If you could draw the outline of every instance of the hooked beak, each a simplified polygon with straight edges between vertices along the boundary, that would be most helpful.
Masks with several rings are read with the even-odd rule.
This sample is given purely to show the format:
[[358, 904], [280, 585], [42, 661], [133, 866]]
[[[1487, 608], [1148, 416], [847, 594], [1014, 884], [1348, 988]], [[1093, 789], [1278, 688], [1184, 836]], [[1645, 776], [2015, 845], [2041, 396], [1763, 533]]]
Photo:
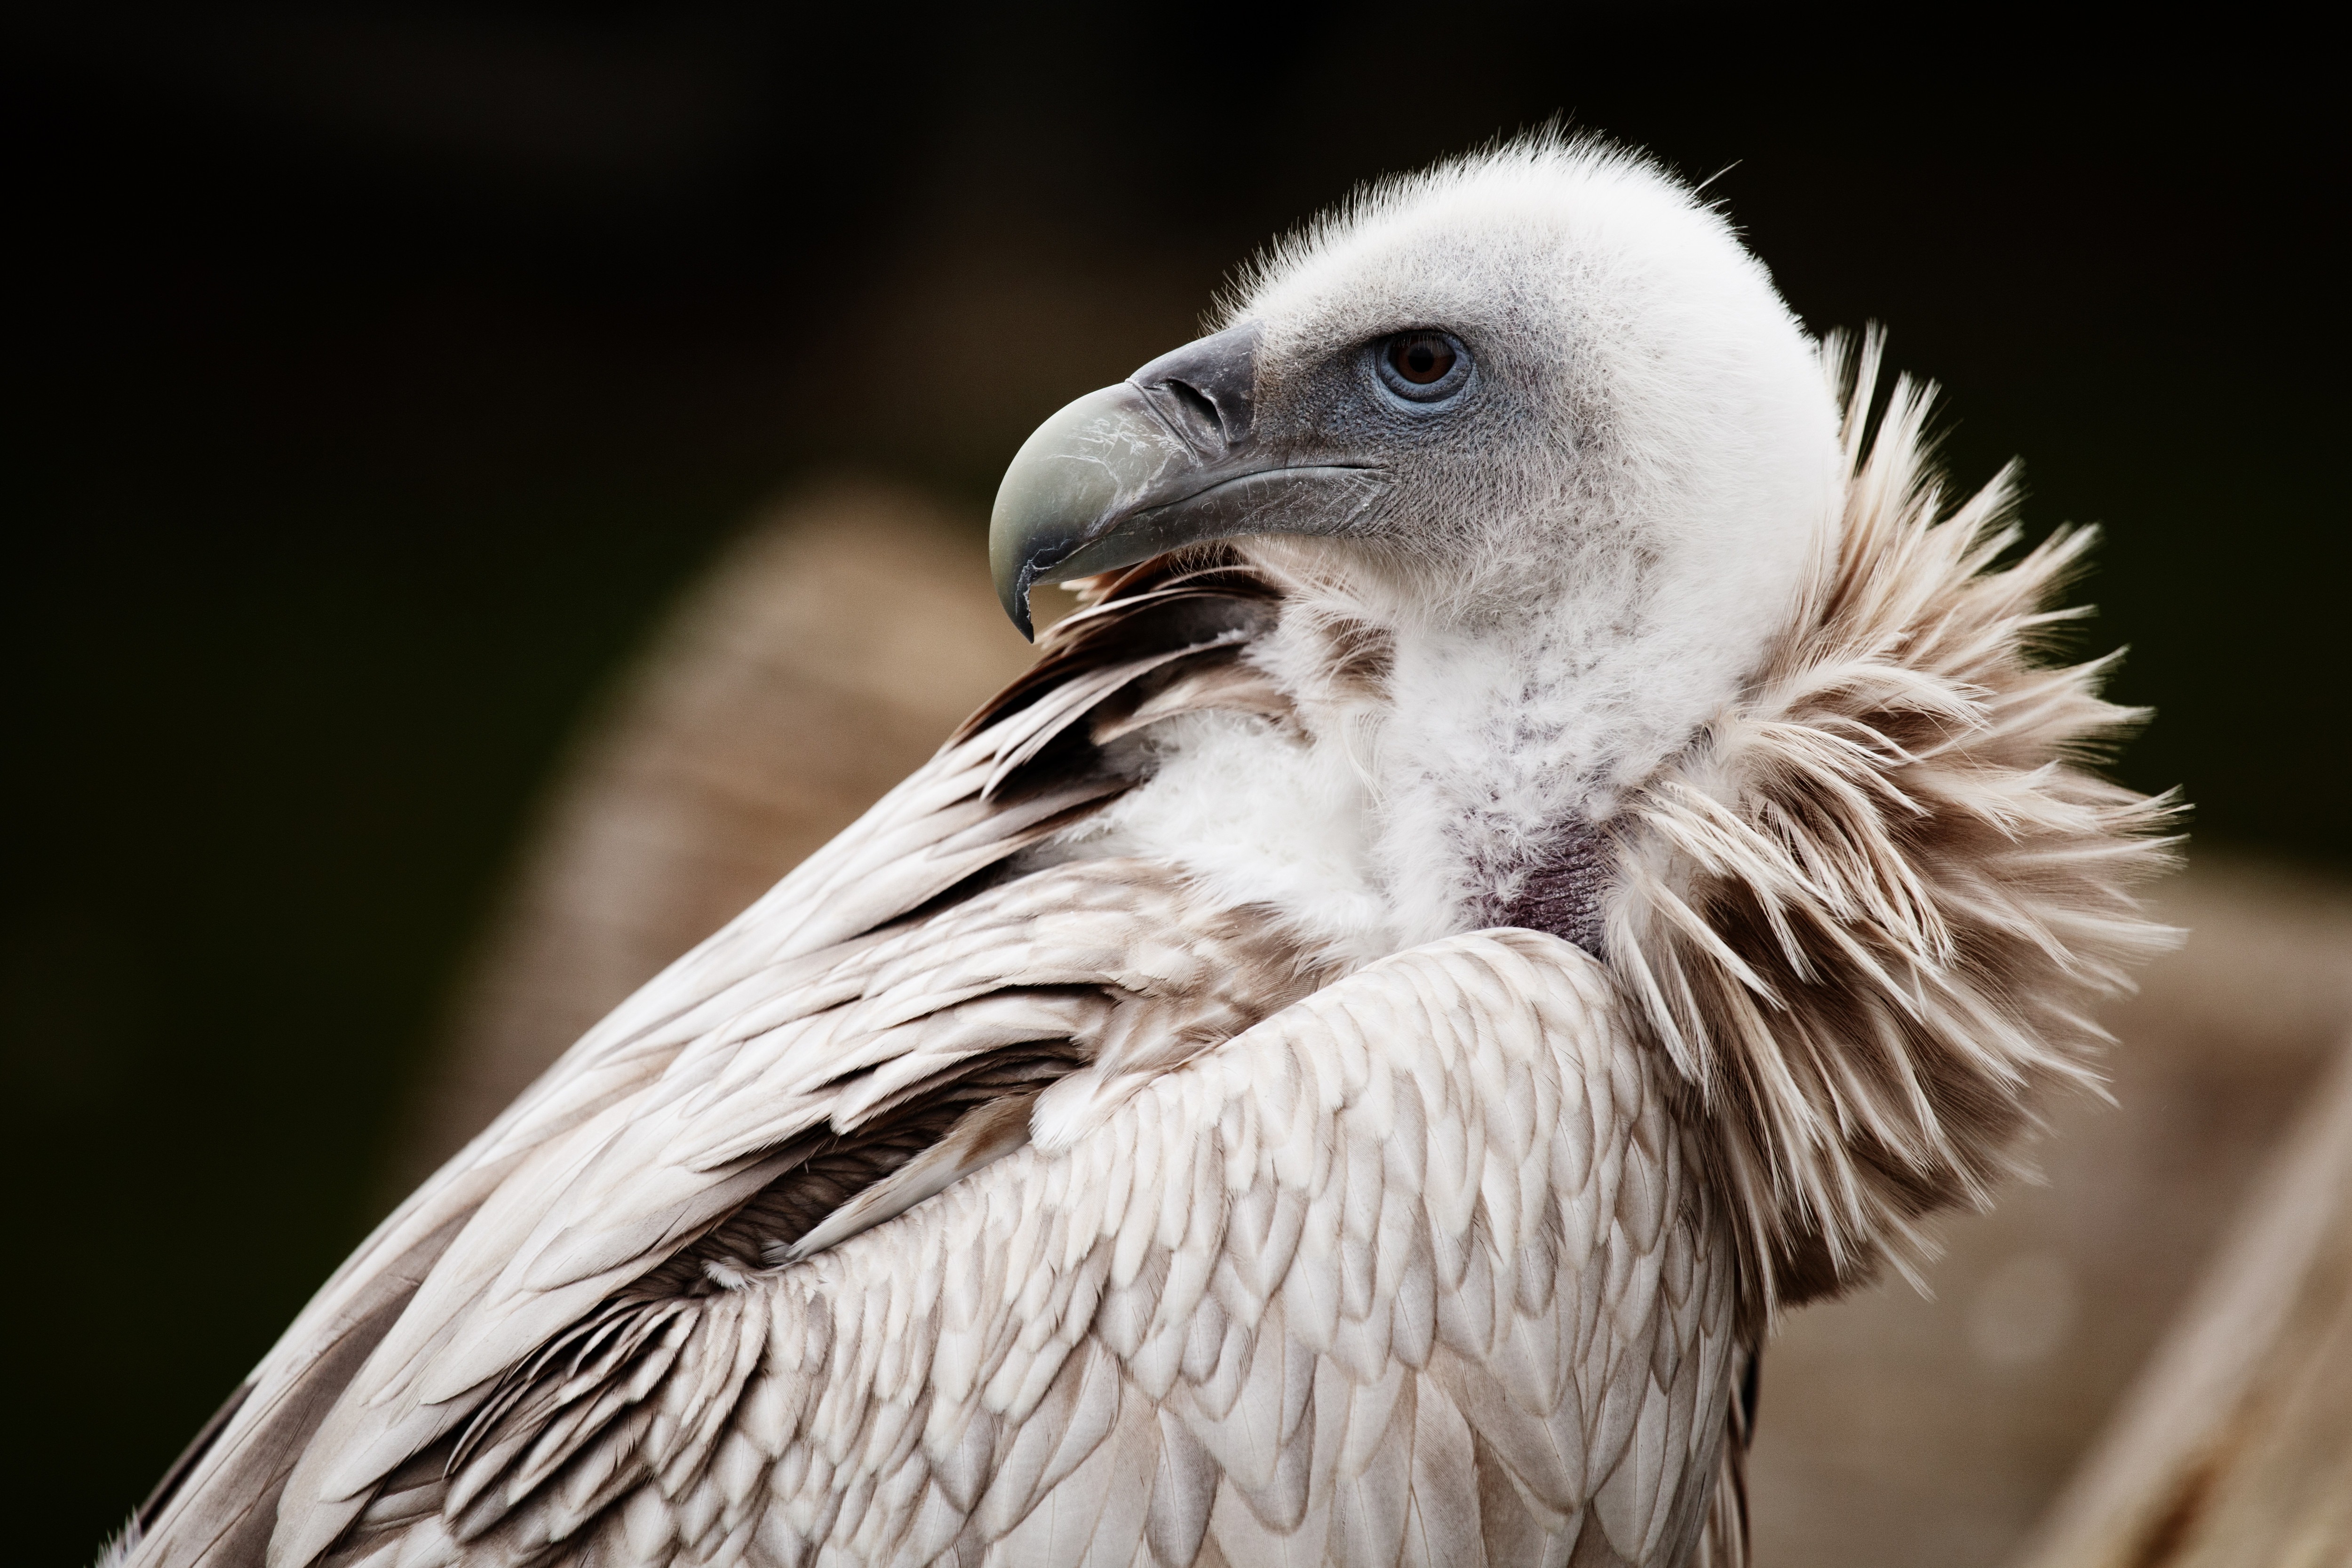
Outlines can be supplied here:
[[1033, 587], [1131, 565], [1185, 545], [1264, 533], [1342, 534], [1360, 530], [1387, 483], [1370, 462], [1299, 450], [1276, 451], [1253, 433], [1259, 326], [1246, 321], [1151, 361], [1125, 382], [1077, 399], [1047, 420], [1024, 443], [1001, 483], [991, 518], [990, 550], [992, 573], [1005, 612], [1025, 636], [1034, 635], [1027, 596]]

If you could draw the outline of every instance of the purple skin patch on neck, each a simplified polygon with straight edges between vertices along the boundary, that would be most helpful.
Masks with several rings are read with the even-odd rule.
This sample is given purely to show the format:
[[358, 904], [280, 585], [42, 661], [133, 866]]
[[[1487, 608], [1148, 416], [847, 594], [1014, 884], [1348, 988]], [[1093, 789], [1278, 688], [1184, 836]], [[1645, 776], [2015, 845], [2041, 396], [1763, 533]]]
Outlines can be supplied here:
[[1589, 824], [1580, 821], [1567, 825], [1553, 840], [1542, 860], [1520, 872], [1507, 896], [1489, 895], [1479, 912], [1486, 924], [1543, 931], [1563, 938], [1598, 958], [1601, 956], [1602, 900], [1609, 868], [1601, 835]]

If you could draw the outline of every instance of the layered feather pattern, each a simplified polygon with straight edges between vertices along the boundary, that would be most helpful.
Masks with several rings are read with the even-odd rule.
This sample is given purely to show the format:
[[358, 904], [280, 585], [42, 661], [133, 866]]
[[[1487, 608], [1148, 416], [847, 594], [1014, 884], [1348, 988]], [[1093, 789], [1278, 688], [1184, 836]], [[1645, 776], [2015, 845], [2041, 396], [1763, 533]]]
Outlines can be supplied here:
[[[2067, 533], [2018, 554], [2006, 479], [1947, 512], [1927, 459], [1925, 392], [1901, 382], [1870, 435], [1878, 345], [1826, 356], [1847, 393], [1840, 467], [1811, 344], [1721, 218], [1640, 160], [1543, 140], [1396, 187], [1252, 296], [1279, 364], [1252, 383], [1253, 428], [1396, 430], [1389, 535], [1249, 536], [1097, 579], [1034, 666], [856, 825], [611, 1015], [372, 1237], [305, 1312], [145, 1511], [139, 1568], [800, 1564], [1727, 1563], [1740, 1562], [1756, 1349], [1772, 1312], [1922, 1257], [1926, 1215], [1989, 1198], [2052, 1088], [2092, 1082], [2089, 1002], [2165, 938], [2136, 914], [2132, 884], [2162, 866], [2168, 810], [2097, 777], [2098, 751], [2137, 716], [2097, 696], [2104, 666], [2053, 658], [2054, 597], [2090, 537]], [[1431, 278], [1454, 291], [1465, 347], [1515, 322], [1524, 341], [1486, 355], [1459, 438], [1435, 402], [1373, 418], [1366, 346], [1428, 317]]]
[[2143, 716], [2097, 695], [2110, 661], [2043, 663], [2051, 630], [2078, 612], [2052, 606], [2094, 536], [2063, 530], [2012, 560], [2014, 487], [2007, 473], [1948, 514], [1927, 453], [1927, 390], [1898, 380], [1872, 441], [1865, 441], [1880, 351], [1873, 337], [1853, 363], [1833, 340], [1827, 365], [1847, 386], [1844, 513], [1793, 625], [1745, 694], [1612, 823], [1620, 876], [1609, 902], [1606, 951], [1713, 1131], [1713, 1169], [1739, 1217], [1755, 1307], [1792, 1304], [1852, 1286], [1886, 1261], [1906, 1270], [1927, 1248], [1915, 1222], [1936, 1208], [1988, 1203], [2042, 1097], [2057, 1083], [2095, 1084], [2090, 1005], [2171, 938], [2139, 915], [2132, 890], [2168, 864], [2172, 805], [2108, 783], [2087, 766]]
[[[1700, 1182], [1705, 1155], [1673, 1115], [1673, 1082], [1590, 955], [1536, 932], [1453, 937], [1333, 979], [1260, 914], [1208, 904], [1152, 864], [1109, 858], [1007, 866], [1039, 828], [1129, 786], [1109, 751], [1139, 727], [1206, 703], [1285, 723], [1278, 696], [1230, 656], [1262, 591], [1227, 563], [1138, 572], [1048, 650], [1048, 676], [1016, 690], [871, 817], [602, 1027], [372, 1239], [257, 1370], [254, 1385], [156, 1507], [130, 1562], [347, 1565], [735, 1563], [1680, 1563], [1707, 1531], [1715, 1562], [1738, 1554], [1737, 1520], [1709, 1507], [1718, 1464], [1736, 1475], [1744, 1367], [1728, 1224]], [[857, 1206], [944, 1156], [946, 1178], [861, 1217]], [[1031, 1104], [1059, 1095], [1052, 1139], [1021, 1148]]]
[[561, 1542], [592, 1561], [1081, 1563], [1680, 1562], [1703, 1528], [1725, 1403], [1739, 1369], [1727, 1253], [1655, 1071], [1617, 1030], [1612, 987], [1589, 957], [1548, 936], [1507, 932], [1441, 942], [1371, 967], [1147, 1084], [1060, 1152], [1023, 1151], [881, 1232], [702, 1299], [618, 1302], [543, 1352], [465, 1446], [383, 1487], [328, 1562], [529, 1563]]

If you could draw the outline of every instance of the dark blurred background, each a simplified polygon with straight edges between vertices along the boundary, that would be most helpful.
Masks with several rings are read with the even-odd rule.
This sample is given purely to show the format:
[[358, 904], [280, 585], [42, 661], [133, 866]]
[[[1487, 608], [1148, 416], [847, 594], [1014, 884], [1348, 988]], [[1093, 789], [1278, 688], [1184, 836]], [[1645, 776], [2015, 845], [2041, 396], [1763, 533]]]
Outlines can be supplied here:
[[1815, 328], [1888, 322], [1895, 361], [1946, 386], [1950, 463], [1968, 484], [2023, 455], [2033, 525], [2101, 520], [2094, 643], [2132, 645], [2116, 689], [2162, 714], [2121, 768], [2140, 787], [2185, 786], [2201, 840], [2339, 870], [2352, 865], [2338, 763], [2352, 710], [2339, 641], [2346, 544], [2341, 102], [2318, 42], [2279, 30], [2059, 36], [2053, 18], [1944, 14], [1932, 33], [1794, 13], [1425, 4], [1382, 8], [1074, 7], [1005, 17], [709, 6], [76, 7], [5, 23], [9, 296], [5, 1051], [14, 1561], [83, 1562], [385, 1204], [378, 1169], [539, 785], [644, 628], [763, 497], [810, 475], [856, 471], [911, 481], [978, 510], [1012, 449], [1045, 413], [1184, 339], [1232, 264], [1355, 183], [1558, 117], [1649, 147], [1718, 194]]

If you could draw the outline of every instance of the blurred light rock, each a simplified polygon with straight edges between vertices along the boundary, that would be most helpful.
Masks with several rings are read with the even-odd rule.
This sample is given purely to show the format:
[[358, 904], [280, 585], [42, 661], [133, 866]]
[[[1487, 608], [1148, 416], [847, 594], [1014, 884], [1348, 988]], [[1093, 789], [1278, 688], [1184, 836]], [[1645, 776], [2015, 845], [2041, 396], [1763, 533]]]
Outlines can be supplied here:
[[[2102, 1019], [2119, 1040], [2108, 1061], [2113, 1104], [2081, 1096], [2058, 1104], [2040, 1155], [2044, 1182], [2005, 1191], [1995, 1211], [1947, 1224], [1945, 1255], [1927, 1272], [1927, 1297], [1895, 1280], [1851, 1300], [1792, 1313], [1767, 1352], [1750, 1487], [1759, 1568], [1824, 1564], [1988, 1565], [2009, 1561], [2067, 1479], [2123, 1392], [2164, 1334], [2352, 1022], [2352, 891], [2316, 877], [2192, 852], [2187, 871], [2154, 892], [2160, 914], [2189, 933], [2183, 948], [2149, 967], [2138, 995], [2108, 1007]], [[2060, 1298], [2072, 1294], [2071, 1322], [2044, 1354], [2026, 1355], [2036, 1333], [2056, 1334]]]
[[2222, 1239], [2196, 1291], [2023, 1558], [2027, 1568], [2302, 1568], [2352, 1563], [2352, 1039]]
[[[1763, 1568], [1971, 1568], [2002, 1563], [2023, 1542], [2169, 1323], [2352, 1019], [2352, 891], [2308, 875], [2200, 854], [2156, 899], [2188, 942], [2147, 973], [2140, 994], [2111, 1007], [2113, 1105], [2084, 1097], [2058, 1106], [2042, 1155], [2045, 1182], [2008, 1192], [1995, 1212], [1950, 1223], [1924, 1296], [1901, 1281], [1790, 1316], [1765, 1356], [1759, 1435], [1750, 1470], [1757, 1563]], [[668, 961], [724, 922], [922, 760], [970, 709], [1026, 665], [1029, 650], [1004, 622], [989, 587], [980, 522], [889, 486], [843, 484], [804, 494], [755, 527], [680, 608], [573, 760], [553, 797], [395, 1174], [404, 1190], [480, 1127], [583, 1030]]]
[[2029, 1365], [2046, 1359], [2064, 1343], [2077, 1312], [2077, 1289], [2071, 1270], [2063, 1259], [2042, 1249], [2020, 1254], [1997, 1266], [1974, 1290], [1968, 1317], [1968, 1342], [1980, 1362], [1999, 1367]]
[[387, 1177], [402, 1195], [478, 1131], [584, 1030], [663, 967], [723, 924], [928, 758], [965, 716], [1028, 665], [1032, 650], [1007, 622], [991, 588], [982, 522], [901, 487], [845, 479], [801, 493], [755, 522], [680, 603], [562, 770], [456, 1017], [440, 1068], [427, 1085]]

